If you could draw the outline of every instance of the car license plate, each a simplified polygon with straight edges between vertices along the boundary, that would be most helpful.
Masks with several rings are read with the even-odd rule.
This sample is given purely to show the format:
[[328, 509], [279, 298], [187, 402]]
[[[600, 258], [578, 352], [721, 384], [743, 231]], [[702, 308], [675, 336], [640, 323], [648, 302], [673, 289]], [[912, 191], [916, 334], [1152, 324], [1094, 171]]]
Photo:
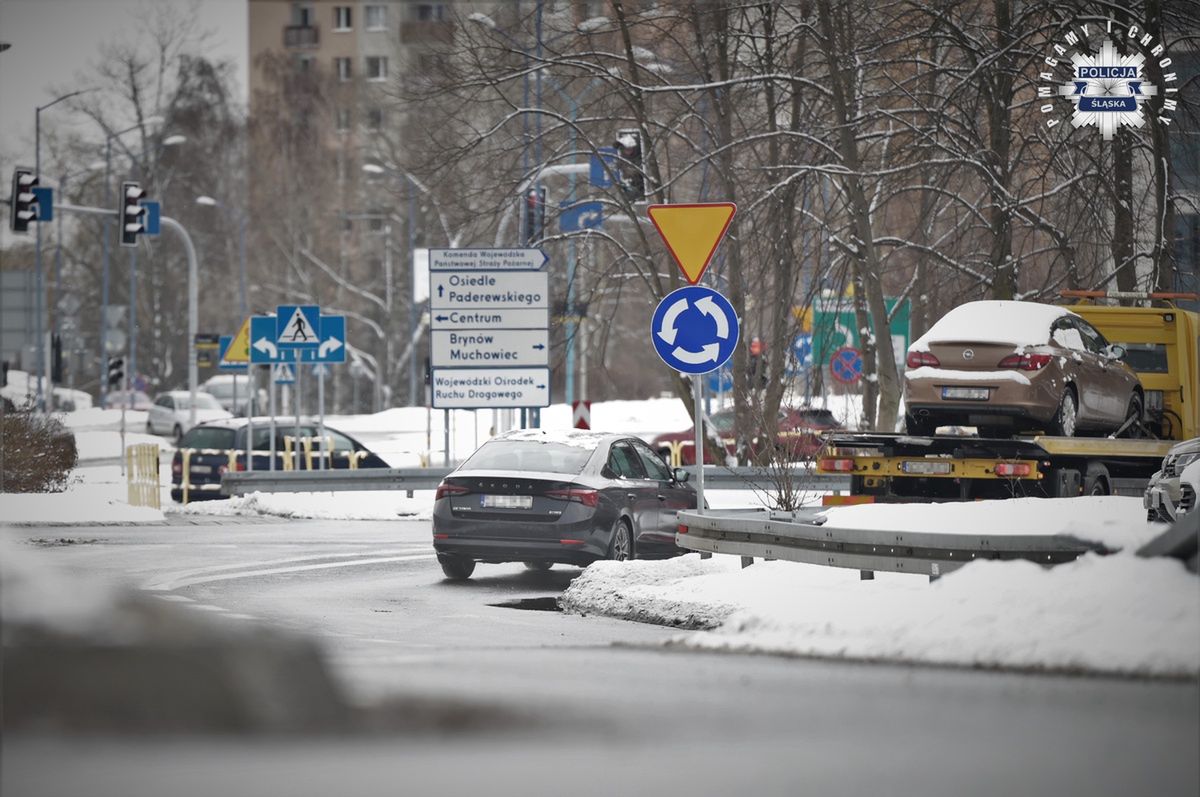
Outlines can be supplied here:
[[532, 496], [520, 495], [481, 495], [481, 507], [488, 508], [531, 509], [533, 501]]
[[988, 400], [990, 392], [990, 388], [968, 387], [942, 387], [942, 399], [973, 400]]
[[190, 472], [194, 474], [212, 474], [212, 467], [209, 465], [190, 465]]

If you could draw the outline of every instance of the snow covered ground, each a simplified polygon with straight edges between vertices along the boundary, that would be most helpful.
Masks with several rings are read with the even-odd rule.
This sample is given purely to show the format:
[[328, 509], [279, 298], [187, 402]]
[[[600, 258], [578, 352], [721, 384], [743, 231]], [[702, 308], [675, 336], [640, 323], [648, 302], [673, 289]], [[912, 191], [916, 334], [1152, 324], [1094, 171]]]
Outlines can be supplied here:
[[[1110, 557], [1089, 556], [1049, 570], [1028, 562], [975, 562], [930, 584], [924, 577], [879, 573], [873, 581], [861, 581], [856, 571], [781, 562], [761, 562], [742, 570], [738, 558], [722, 556], [703, 561], [695, 554], [661, 562], [595, 563], [563, 595], [566, 611], [601, 614], [690, 628], [671, 643], [690, 648], [868, 660], [894, 660], [927, 664], [1152, 676], [1200, 676], [1200, 593], [1196, 579], [1173, 560], [1142, 560], [1131, 552], [1162, 529], [1145, 522], [1140, 498], [1084, 497], [1073, 499], [1020, 499], [968, 503], [848, 506], [826, 510], [828, 526], [957, 532], [1071, 534], [1125, 550]], [[87, 410], [66, 416], [76, 433], [83, 461], [65, 494], [3, 496], [3, 518], [9, 523], [162, 523], [162, 511], [128, 506], [119, 467], [85, 462], [117, 455], [111, 411]], [[428, 519], [432, 512], [432, 491], [356, 493], [260, 494], [181, 507], [170, 503], [164, 486], [164, 508], [173, 513], [357, 520]], [[329, 424], [361, 438], [398, 467], [430, 460], [425, 425], [440, 445], [442, 412], [395, 408], [375, 415], [328, 418]], [[593, 405], [593, 427], [651, 436], [691, 425], [682, 404], [673, 398], [643, 402], [609, 402]], [[452, 454], [463, 458], [492, 433], [493, 413], [452, 412]], [[760, 505], [759, 497], [746, 491], [707, 491], [713, 508]], [[559, 404], [542, 412], [543, 427], [569, 428], [569, 408]], [[131, 433], [126, 442], [157, 441], [169, 452], [167, 440]]]

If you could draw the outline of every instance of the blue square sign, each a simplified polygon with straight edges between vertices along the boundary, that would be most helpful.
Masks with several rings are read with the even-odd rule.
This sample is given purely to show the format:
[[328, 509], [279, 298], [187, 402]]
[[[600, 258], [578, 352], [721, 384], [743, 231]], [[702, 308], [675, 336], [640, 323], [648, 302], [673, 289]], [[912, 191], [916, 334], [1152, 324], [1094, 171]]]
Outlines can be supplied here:
[[320, 314], [318, 305], [281, 305], [277, 307], [275, 345], [279, 350], [294, 349], [316, 348], [321, 345], [320, 332]]

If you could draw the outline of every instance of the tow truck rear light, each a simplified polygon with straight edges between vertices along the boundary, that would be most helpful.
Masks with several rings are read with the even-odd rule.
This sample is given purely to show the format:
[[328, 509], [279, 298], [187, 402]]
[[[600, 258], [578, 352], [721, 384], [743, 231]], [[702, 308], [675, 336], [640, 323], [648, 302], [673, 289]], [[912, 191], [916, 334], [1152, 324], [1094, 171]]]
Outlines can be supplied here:
[[460, 495], [470, 492], [467, 487], [460, 485], [442, 482], [438, 487], [435, 494], [435, 501], [447, 497], [454, 495]]
[[557, 498], [568, 501], [575, 501], [589, 507], [596, 507], [599, 502], [599, 492], [593, 489], [581, 488], [567, 488], [565, 489], [550, 490], [546, 492], [546, 496]]
[[689, 526], [682, 524], [677, 524], [677, 534], [685, 534], [689, 533]]
[[831, 472], [852, 472], [854, 468], [854, 460], [851, 458], [831, 458], [821, 458], [818, 462], [818, 469], [822, 471]]
[[1015, 353], [1002, 359], [997, 365], [1002, 368], [1015, 368], [1020, 370], [1031, 371], [1039, 370], [1049, 364], [1054, 355], [1048, 354]]
[[936, 356], [929, 352], [909, 351], [906, 358], [906, 364], [908, 368], [914, 369], [927, 366], [932, 367], [936, 367], [940, 366], [940, 362]]
[[1031, 472], [1031, 466], [1027, 463], [998, 463], [995, 468], [995, 475], [1000, 476], [1017, 478], [1029, 476]]

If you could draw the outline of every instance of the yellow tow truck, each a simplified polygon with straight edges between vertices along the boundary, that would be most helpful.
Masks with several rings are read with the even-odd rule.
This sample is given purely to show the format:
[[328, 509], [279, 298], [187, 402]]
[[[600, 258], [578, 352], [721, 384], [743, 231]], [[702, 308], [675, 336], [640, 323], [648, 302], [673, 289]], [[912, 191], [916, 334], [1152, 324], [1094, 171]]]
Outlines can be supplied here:
[[[1087, 319], [1112, 343], [1125, 347], [1125, 361], [1137, 372], [1146, 395], [1141, 427], [1144, 438], [1112, 437], [1101, 438], [1040, 436], [995, 439], [950, 435], [926, 437], [876, 433], [836, 435], [818, 461], [819, 472], [851, 476], [851, 496], [831, 496], [827, 503], [918, 500], [963, 500], [1022, 496], [1141, 495], [1150, 476], [1157, 470], [1168, 449], [1176, 442], [1200, 435], [1200, 314], [1177, 307], [1174, 302], [1200, 299], [1196, 294], [1063, 291], [1063, 298], [1075, 301], [1068, 308]], [[1126, 299], [1144, 301], [1147, 306], [1117, 306], [1101, 302]]]

